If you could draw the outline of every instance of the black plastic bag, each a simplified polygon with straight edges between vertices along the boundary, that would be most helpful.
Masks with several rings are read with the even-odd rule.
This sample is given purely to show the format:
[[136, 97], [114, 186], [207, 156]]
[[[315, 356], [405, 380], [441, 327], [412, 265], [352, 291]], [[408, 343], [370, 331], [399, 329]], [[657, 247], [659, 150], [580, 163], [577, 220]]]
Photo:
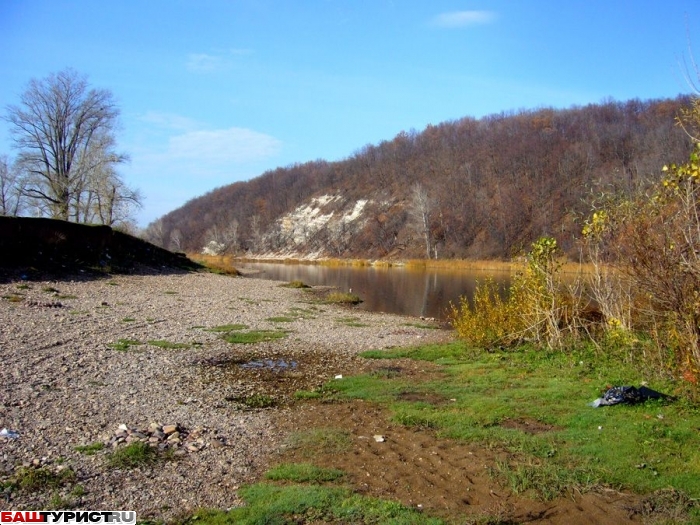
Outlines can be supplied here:
[[593, 401], [590, 405], [594, 407], [615, 405], [620, 403], [633, 404], [644, 402], [650, 399], [666, 399], [668, 396], [644, 386], [637, 388], [633, 386], [616, 386], [607, 390], [602, 397]]

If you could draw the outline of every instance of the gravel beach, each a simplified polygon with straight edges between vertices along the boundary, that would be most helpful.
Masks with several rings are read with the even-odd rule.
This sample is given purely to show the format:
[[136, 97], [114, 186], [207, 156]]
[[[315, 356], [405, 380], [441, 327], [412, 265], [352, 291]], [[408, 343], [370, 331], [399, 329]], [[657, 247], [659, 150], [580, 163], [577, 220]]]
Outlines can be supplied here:
[[[363, 350], [450, 340], [450, 332], [428, 328], [418, 319], [364, 311], [319, 303], [309, 291], [280, 287], [281, 283], [247, 277], [229, 277], [206, 273], [116, 276], [91, 280], [38, 281], [12, 281], [0, 283], [0, 428], [7, 430], [0, 437], [0, 509], [56, 509], [58, 505], [91, 510], [136, 510], [139, 519], [170, 519], [203, 507], [229, 508], [240, 504], [236, 488], [257, 478], [285, 436], [278, 423], [295, 415], [290, 398], [294, 389], [312, 389], [339, 375], [356, 372], [363, 366], [354, 355]], [[108, 466], [109, 454], [133, 441], [144, 441], [167, 454], [168, 460], [133, 468]], [[264, 330], [285, 331], [284, 338], [252, 344], [230, 344], [216, 328], [233, 324], [239, 331]], [[252, 409], [241, 401], [257, 393], [271, 401], [272, 408]], [[18, 485], [32, 470], [49, 474], [46, 483]], [[266, 373], [274, 375], [263, 393], [259, 390]]]

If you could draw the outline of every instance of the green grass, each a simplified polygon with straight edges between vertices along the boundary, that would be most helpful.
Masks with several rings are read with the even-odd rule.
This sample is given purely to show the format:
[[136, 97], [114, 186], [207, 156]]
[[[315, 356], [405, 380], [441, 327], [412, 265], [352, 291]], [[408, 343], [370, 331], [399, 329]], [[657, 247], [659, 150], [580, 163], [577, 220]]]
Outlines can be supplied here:
[[56, 472], [47, 467], [20, 467], [13, 475], [7, 484], [7, 488], [11, 490], [18, 490], [32, 493], [45, 491], [51, 489], [56, 489], [70, 483], [74, 482], [76, 478], [75, 472], [69, 468]]
[[240, 488], [239, 494], [245, 502], [245, 506], [227, 511], [207, 510], [200, 511], [192, 517], [197, 523], [207, 525], [221, 525], [233, 523], [240, 525], [283, 525], [297, 523], [358, 524], [427, 525], [438, 525], [445, 522], [429, 517], [416, 510], [406, 507], [399, 503], [360, 496], [345, 488], [297, 484], [289, 486], [280, 486], [264, 483], [254, 485]]
[[358, 317], [342, 317], [340, 318], [336, 318], [335, 321], [349, 327], [365, 327], [370, 325], [360, 322]]
[[320, 483], [337, 481], [345, 476], [344, 470], [336, 469], [322, 468], [309, 463], [285, 463], [272, 468], [265, 475], [266, 479], [274, 481], [289, 481], [297, 483]]
[[[645, 372], [643, 365], [628, 366], [586, 349], [570, 353], [524, 350], [513, 352], [484, 352], [467, 349], [460, 343], [362, 353], [365, 358], [407, 358], [430, 361], [439, 365], [439, 374], [434, 381], [417, 384], [396, 374], [370, 374], [328, 383], [325, 388], [336, 396], [377, 401], [389, 405], [395, 421], [405, 425], [438, 430], [439, 435], [508, 451], [511, 459], [494, 467], [492, 474], [513, 491], [548, 500], [570, 490], [586, 491], [597, 484], [627, 489], [644, 494], [671, 487], [695, 499], [700, 497], [700, 408], [687, 402], [649, 401], [643, 404], [593, 408], [587, 405], [610, 385], [636, 385], [649, 380], [649, 387], [673, 395], [680, 385]], [[400, 395], [404, 392], [420, 392], [449, 402], [432, 404], [421, 400], [407, 401]]]
[[147, 444], [142, 442], [133, 442], [121, 448], [118, 448], [107, 456], [107, 467], [115, 469], [130, 469], [140, 467], [147, 466], [157, 461], [158, 457], [158, 452]]
[[439, 326], [431, 324], [421, 323], [403, 323], [403, 326], [407, 326], [412, 327], [423, 329], [439, 329]]
[[191, 345], [187, 343], [176, 343], [165, 340], [149, 340], [148, 343], [149, 345], [154, 346], [165, 349], [181, 349], [190, 348]]
[[105, 447], [104, 443], [100, 442], [95, 442], [90, 444], [77, 446], [73, 449], [76, 451], [88, 455], [93, 455], [100, 451], [102, 451]]
[[265, 320], [276, 323], [287, 323], [296, 321], [297, 319], [296, 317], [284, 316], [273, 316], [275, 317], [270, 317]]
[[223, 339], [232, 344], [251, 344], [261, 342], [273, 341], [287, 336], [287, 332], [278, 330], [252, 330], [245, 332], [231, 332], [223, 334]]
[[294, 280], [287, 283], [279, 285], [282, 287], [301, 289], [307, 289], [312, 287], [308, 285], [307, 284], [300, 280]]
[[226, 398], [228, 400], [239, 403], [251, 409], [260, 409], [272, 407], [277, 404], [274, 398], [265, 394], [256, 393], [248, 396]]
[[204, 328], [204, 332], [205, 331], [220, 333], [225, 333], [233, 331], [237, 331], [247, 329], [248, 327], [247, 325], [238, 323], [239, 324], [231, 324], [221, 325], [213, 327], [208, 328]]
[[143, 343], [137, 340], [127, 339], [120, 339], [114, 343], [108, 344], [108, 347], [120, 351], [128, 351], [131, 347], [136, 346], [142, 345]]
[[354, 305], [358, 304], [362, 302], [361, 298], [355, 294], [344, 292], [332, 292], [324, 297], [323, 302], [330, 304], [350, 304]]

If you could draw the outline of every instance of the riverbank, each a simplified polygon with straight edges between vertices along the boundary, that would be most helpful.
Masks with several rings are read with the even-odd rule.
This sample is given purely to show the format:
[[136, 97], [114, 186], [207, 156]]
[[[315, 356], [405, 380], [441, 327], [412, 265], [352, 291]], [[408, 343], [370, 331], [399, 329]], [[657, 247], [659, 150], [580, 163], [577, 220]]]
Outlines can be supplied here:
[[[0, 284], [0, 381], [2, 385], [0, 424], [11, 436], [0, 439], [0, 509], [72, 508], [136, 510], [140, 518], [172, 519], [202, 507], [230, 508], [239, 504], [237, 488], [258, 478], [286, 434], [277, 423], [293, 417], [292, 398], [294, 391], [315, 388], [339, 375], [355, 374], [368, 366], [355, 355], [364, 350], [449, 340], [452, 334], [416, 322], [415, 318], [365, 312], [320, 303], [305, 291], [281, 287], [277, 282], [200, 273], [119, 277], [38, 282], [11, 281]], [[172, 440], [164, 460], [134, 468], [108, 467], [112, 451], [127, 446], [114, 438], [146, 430], [151, 424], [179, 426], [180, 441]], [[280, 337], [251, 344], [226, 342], [221, 336], [234, 333]], [[266, 369], [268, 363], [285, 363], [283, 372]], [[268, 408], [252, 407], [249, 400], [263, 400]], [[37, 477], [45, 482], [21, 484]]]

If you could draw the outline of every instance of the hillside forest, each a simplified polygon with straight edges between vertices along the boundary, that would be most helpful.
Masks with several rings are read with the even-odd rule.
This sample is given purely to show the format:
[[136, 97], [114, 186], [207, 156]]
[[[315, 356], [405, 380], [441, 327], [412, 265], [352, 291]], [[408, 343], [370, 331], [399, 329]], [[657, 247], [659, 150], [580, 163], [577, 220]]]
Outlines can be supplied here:
[[686, 161], [692, 149], [692, 140], [677, 123], [678, 112], [691, 104], [691, 96], [680, 96], [674, 99], [613, 101], [565, 109], [546, 108], [497, 114], [477, 119], [468, 117], [427, 127], [422, 132], [408, 131], [375, 145], [366, 145], [344, 160], [332, 162], [319, 160], [277, 168], [249, 181], [230, 184], [193, 199], [149, 225], [145, 234], [150, 241], [176, 251], [197, 252], [210, 245], [220, 252], [249, 256], [366, 258], [373, 259], [446, 258], [511, 258], [542, 236], [555, 237], [565, 253], [575, 255], [584, 217], [591, 213], [591, 203], [602, 194], [632, 195], [661, 178], [663, 165]]

